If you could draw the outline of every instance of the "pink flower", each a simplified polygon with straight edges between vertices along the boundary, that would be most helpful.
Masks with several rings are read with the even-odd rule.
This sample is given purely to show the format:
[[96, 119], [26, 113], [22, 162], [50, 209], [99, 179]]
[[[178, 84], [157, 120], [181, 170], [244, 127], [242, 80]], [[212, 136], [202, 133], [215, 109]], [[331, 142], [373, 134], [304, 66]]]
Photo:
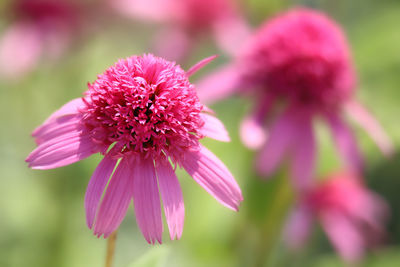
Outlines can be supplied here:
[[6, 77], [11, 78], [19, 77], [33, 69], [38, 63], [40, 57], [45, 56], [52, 58], [58, 57], [65, 49], [70, 41], [72, 35], [78, 31], [80, 23], [79, 11], [77, 6], [70, 1], [66, 0], [17, 0], [11, 6], [9, 11], [15, 19], [8, 27], [0, 38], [0, 74]]
[[154, 44], [158, 54], [162, 54], [171, 59], [177, 60], [187, 56], [188, 52], [193, 48], [202, 36], [212, 34], [222, 50], [232, 54], [236, 53], [239, 44], [249, 32], [247, 24], [240, 14], [239, 9], [235, 0], [109, 0], [110, 5], [121, 14], [136, 19], [164, 24], [164, 30], [158, 34]]
[[290, 218], [286, 230], [286, 240], [289, 246], [294, 249], [298, 249], [303, 245], [310, 233], [313, 219], [319, 220], [324, 231], [341, 257], [347, 261], [353, 262], [361, 259], [366, 249], [379, 243], [385, 235], [384, 224], [387, 218], [388, 212], [386, 204], [381, 198], [364, 187], [359, 178], [351, 173], [340, 173], [332, 176], [328, 179], [302, 196]]
[[160, 191], [171, 239], [180, 238], [182, 233], [184, 217], [184, 207], [182, 193], [174, 171], [177, 166], [181, 166], [209, 193], [227, 208], [237, 210], [242, 198], [240, 189], [230, 172], [218, 158], [199, 143], [199, 139], [207, 136], [222, 141], [229, 141], [228, 134], [220, 120], [205, 112], [206, 108], [199, 102], [194, 86], [189, 82], [188, 77], [215, 57], [203, 60], [186, 72], [174, 63], [149, 55], [130, 57], [124, 60], [120, 60], [101, 75], [90, 86], [84, 97], [70, 101], [49, 117], [33, 134], [38, 146], [26, 159], [32, 169], [51, 169], [71, 164], [100, 151], [104, 156], [94, 173], [88, 185], [85, 198], [86, 217], [89, 228], [94, 229], [94, 235], [107, 237], [118, 228], [127, 211], [129, 205], [133, 198], [137, 223], [148, 243], [161, 242], [163, 228], [160, 203]]
[[[352, 132], [344, 120], [345, 111], [368, 132], [385, 155], [391, 154], [393, 148], [389, 139], [374, 118], [358, 103], [353, 98], [356, 79], [346, 39], [338, 25], [319, 12], [305, 9], [296, 9], [275, 17], [264, 25], [246, 42], [238, 57], [231, 63], [205, 79], [198, 84], [199, 96], [204, 101], [215, 101], [223, 98], [234, 92], [254, 95], [256, 98], [254, 112], [244, 120], [241, 127], [241, 136], [244, 143], [251, 148], [258, 148], [264, 144], [258, 162], [258, 169], [263, 173], [269, 175], [277, 168], [285, 156], [290, 155], [292, 175], [297, 186], [304, 189], [310, 186], [315, 164], [316, 144], [313, 128], [313, 122], [316, 117], [322, 117], [330, 127], [338, 149], [351, 168], [359, 171], [362, 166], [362, 159]], [[267, 135], [264, 126], [267, 114], [277, 114]]]

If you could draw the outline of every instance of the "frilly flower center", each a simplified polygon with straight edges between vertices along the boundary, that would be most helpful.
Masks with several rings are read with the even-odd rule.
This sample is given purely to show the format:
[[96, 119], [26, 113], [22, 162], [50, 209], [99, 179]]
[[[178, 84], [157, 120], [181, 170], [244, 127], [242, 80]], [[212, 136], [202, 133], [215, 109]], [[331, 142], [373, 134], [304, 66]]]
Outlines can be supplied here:
[[203, 107], [200, 103], [196, 94], [194, 86], [190, 84], [184, 71], [173, 63], [164, 60], [150, 55], [146, 55], [142, 57], [131, 57], [120, 61], [101, 75], [93, 84], [89, 84], [86, 100], [86, 109], [82, 111], [84, 116], [84, 125], [95, 142], [108, 146], [114, 143], [119, 147], [118, 151], [122, 153], [139, 153], [147, 157], [172, 156], [173, 158], [182, 151], [196, 144], [200, 136], [197, 130], [205, 124], [200, 117], [200, 113]]

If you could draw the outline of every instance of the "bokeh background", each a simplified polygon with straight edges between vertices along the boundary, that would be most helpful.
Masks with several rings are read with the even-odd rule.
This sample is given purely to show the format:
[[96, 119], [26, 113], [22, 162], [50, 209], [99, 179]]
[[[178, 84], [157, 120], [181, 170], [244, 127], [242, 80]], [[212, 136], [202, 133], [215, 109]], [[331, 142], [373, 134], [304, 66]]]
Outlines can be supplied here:
[[[97, 75], [120, 58], [149, 52], [150, 43], [157, 26], [120, 17], [100, 9], [91, 13], [91, 30], [84, 33], [60, 59], [51, 62], [43, 61], [30, 73], [18, 79], [0, 81], [0, 251], [0, 266], [60, 267], [103, 266], [107, 240], [96, 238], [86, 226], [83, 202], [86, 185], [100, 158], [95, 156], [70, 166], [48, 171], [29, 170], [24, 160], [35, 145], [29, 133], [52, 112], [69, 100], [79, 96], [87, 89], [86, 84], [95, 80]], [[294, 198], [283, 167], [271, 181], [262, 181], [253, 170], [253, 161], [256, 154], [246, 149], [241, 143], [238, 136], [239, 121], [251, 106], [250, 100], [233, 97], [212, 106], [229, 131], [233, 142], [228, 144], [209, 140], [203, 141], [231, 170], [241, 187], [245, 199], [238, 214], [220, 205], [200, 187], [183, 171], [178, 172], [184, 196], [186, 212], [184, 232], [181, 241], [170, 241], [166, 230], [163, 245], [152, 246], [147, 244], [137, 227], [132, 206], [118, 232], [115, 266], [294, 266], [345, 266], [333, 250], [320, 228], [316, 226], [310, 241], [300, 254], [287, 251], [282, 241], [282, 229]], [[400, 0], [338, 0], [334, 1], [242, 0], [243, 13], [254, 27], [277, 12], [296, 5], [303, 5], [322, 10], [334, 18], [344, 27], [350, 42], [359, 76], [357, 96], [375, 115], [398, 147], [400, 143], [400, 122], [399, 118], [400, 86]], [[389, 160], [384, 159], [364, 132], [354, 127], [358, 140], [367, 160], [366, 178], [371, 189], [382, 195], [389, 203], [392, 214], [387, 227], [389, 233], [384, 247], [368, 254], [360, 266], [400, 267], [400, 153]], [[327, 130], [322, 125], [318, 130], [319, 149], [318, 174], [322, 176], [339, 168], [339, 161]], [[182, 65], [186, 69], [200, 59], [221, 52], [210, 40], [205, 39]], [[193, 82], [227, 61], [227, 57], [223, 55], [192, 78]], [[9, 16], [0, 15], [0, 35], [10, 23]], [[1, 0], [0, 9], [4, 15], [11, 1]]]

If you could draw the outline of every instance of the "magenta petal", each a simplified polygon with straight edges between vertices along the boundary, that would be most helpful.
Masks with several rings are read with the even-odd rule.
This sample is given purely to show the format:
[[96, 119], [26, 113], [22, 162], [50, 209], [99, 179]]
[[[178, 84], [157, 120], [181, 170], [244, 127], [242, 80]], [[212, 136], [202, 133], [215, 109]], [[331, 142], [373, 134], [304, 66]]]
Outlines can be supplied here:
[[313, 219], [312, 215], [310, 211], [305, 205], [300, 205], [294, 209], [289, 218], [288, 222], [286, 226], [284, 236], [285, 234], [285, 240], [289, 247], [296, 250], [301, 248], [307, 240], [310, 234], [312, 223], [312, 219]]
[[134, 168], [134, 178], [133, 187], [134, 205], [137, 223], [148, 243], [153, 244], [157, 241], [162, 244], [162, 237], [163, 227], [161, 213], [160, 198], [157, 183], [157, 181], [154, 164], [152, 159], [137, 159]]
[[26, 159], [32, 169], [50, 169], [65, 166], [76, 162], [86, 158], [95, 153], [100, 152], [88, 136], [83, 136], [79, 133], [70, 133], [40, 144]]
[[[125, 216], [133, 195], [133, 179], [134, 181], [132, 166], [132, 159], [125, 157], [120, 161], [109, 183], [97, 213], [94, 225], [94, 234], [99, 237], [103, 234], [106, 239], [113, 231], [117, 229]], [[106, 171], [110, 171], [111, 167], [109, 165]], [[106, 163], [112, 165], [111, 161]]]
[[293, 143], [295, 133], [294, 124], [293, 118], [291, 116], [290, 111], [286, 111], [280, 118], [278, 118], [271, 128], [269, 137], [265, 146], [261, 152], [257, 160], [257, 168], [259, 172], [268, 176], [274, 172], [283, 159], [288, 150]]
[[201, 145], [200, 146], [198, 151], [190, 150], [184, 155], [185, 159], [182, 163], [182, 165], [187, 172], [192, 176], [194, 180], [223, 205], [233, 210], [237, 211], [240, 203], [243, 199], [240, 188], [227, 168], [214, 154]]
[[88, 227], [92, 228], [102, 195], [112, 173], [118, 160], [109, 155], [106, 155], [97, 167], [90, 180], [86, 191], [85, 198], [85, 202], [86, 218]]
[[253, 114], [252, 114], [243, 119], [241, 123], [240, 128], [240, 136], [242, 141], [245, 146], [251, 149], [257, 149], [259, 148], [266, 142], [267, 138], [267, 133], [262, 122]]
[[335, 248], [342, 257], [346, 260], [350, 262], [354, 262], [360, 259], [364, 252], [364, 245], [363, 238], [351, 220], [339, 212], [330, 211], [329, 213], [327, 212], [321, 215], [321, 223], [324, 230]]
[[194, 65], [186, 72], [187, 76], [191, 76], [192, 75], [202, 68], [208, 64], [216, 58], [217, 58], [217, 55], [213, 55], [213, 56], [208, 57], [200, 61]]
[[312, 185], [315, 168], [316, 154], [316, 144], [312, 126], [312, 119], [308, 116], [303, 118], [299, 118], [296, 128], [296, 133], [295, 137], [296, 139], [293, 143], [293, 151], [291, 167], [291, 171], [294, 183], [299, 190], [304, 190], [309, 189]]
[[82, 117], [79, 115], [67, 115], [62, 117], [56, 118], [42, 126], [38, 130], [34, 132], [35, 141], [39, 145], [47, 141], [69, 133], [79, 131], [81, 126], [80, 122]]
[[38, 28], [28, 23], [19, 23], [9, 27], [9, 28], [2, 37], [0, 41], [0, 73], [11, 78], [15, 78], [32, 70], [37, 63], [42, 52], [43, 47], [41, 35]]
[[333, 114], [327, 114], [326, 117], [331, 128], [333, 136], [339, 151], [344, 158], [347, 164], [356, 171], [361, 172], [363, 165], [363, 160], [355, 139], [351, 131], [341, 118]]
[[42, 131], [46, 131], [48, 127], [52, 128], [52, 125], [49, 125], [51, 122], [60, 117], [68, 115], [76, 115], [79, 113], [79, 109], [84, 107], [85, 105], [82, 98], [78, 98], [70, 101], [64, 105], [59, 109], [52, 114], [51, 113], [50, 117], [45, 120], [42, 125], [35, 129], [33, 133], [31, 134], [35, 137], [41, 134]]
[[160, 160], [156, 162], [156, 169], [160, 190], [167, 222], [170, 234], [171, 239], [174, 240], [176, 235], [176, 239], [180, 239], [183, 230], [184, 218], [184, 212], [185, 214], [183, 198], [181, 188], [178, 180], [168, 160]]
[[205, 123], [203, 127], [199, 130], [199, 133], [207, 137], [224, 142], [229, 142], [230, 140], [229, 135], [221, 121], [215, 117], [207, 114], [201, 113], [200, 115], [201, 117]]
[[225, 98], [233, 94], [239, 85], [239, 80], [240, 76], [237, 65], [228, 65], [214, 72], [199, 82], [198, 82], [196, 86], [200, 100], [205, 103], [212, 103]]
[[385, 132], [382, 128], [378, 121], [359, 103], [354, 101], [352, 101], [347, 104], [346, 109], [351, 118], [355, 120], [361, 127], [363, 127], [385, 156], [391, 156], [394, 152], [394, 147], [392, 142]]

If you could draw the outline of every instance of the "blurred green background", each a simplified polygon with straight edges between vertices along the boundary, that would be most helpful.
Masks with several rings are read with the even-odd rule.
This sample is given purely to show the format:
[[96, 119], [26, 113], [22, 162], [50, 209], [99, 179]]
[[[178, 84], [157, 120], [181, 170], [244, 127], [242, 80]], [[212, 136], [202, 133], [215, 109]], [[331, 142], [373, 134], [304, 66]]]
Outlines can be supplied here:
[[[29, 170], [24, 159], [35, 146], [30, 134], [49, 114], [69, 100], [80, 96], [87, 89], [86, 84], [119, 58], [145, 53], [156, 28], [116, 17], [98, 18], [100, 31], [87, 35], [57, 63], [43, 63], [32, 73], [18, 81], [0, 81], [0, 180], [0, 266], [63, 267], [104, 266], [106, 240], [96, 238], [86, 226], [83, 202], [86, 185], [100, 158], [95, 156], [70, 166], [48, 171]], [[208, 140], [203, 141], [230, 169], [242, 188], [245, 199], [238, 214], [221, 206], [183, 171], [178, 172], [185, 200], [186, 215], [183, 236], [180, 241], [170, 241], [166, 228], [164, 234], [164, 244], [153, 246], [147, 244], [137, 227], [132, 206], [118, 231], [115, 267], [155, 266], [344, 266], [318, 227], [302, 253], [294, 254], [286, 249], [282, 243], [281, 230], [292, 201], [292, 192], [288, 189], [285, 171], [281, 170], [275, 178], [267, 182], [260, 180], [252, 170], [255, 153], [244, 148], [238, 137], [239, 121], [251, 106], [251, 101], [234, 97], [212, 106], [230, 133], [233, 141], [229, 144]], [[311, 1], [243, 0], [242, 5], [247, 17], [255, 27], [271, 15], [294, 5], [304, 5], [323, 10], [343, 25], [352, 47], [359, 78], [357, 97], [374, 113], [398, 147], [400, 138], [399, 107], [400, 95], [400, 0]], [[400, 266], [400, 153], [390, 160], [384, 159], [371, 141], [362, 130], [355, 128], [357, 136], [368, 163], [366, 173], [369, 185], [389, 202], [392, 212], [388, 227], [388, 240], [382, 249], [368, 254], [361, 266]], [[339, 161], [327, 130], [323, 127], [318, 127], [319, 149], [318, 174], [324, 175], [339, 168]], [[184, 65], [186, 69], [193, 63], [205, 57], [219, 52], [215, 46], [205, 42]], [[194, 77], [192, 82], [228, 60], [223, 56]], [[0, 32], [6, 28], [8, 22], [0, 17]], [[4, 10], [6, 1], [0, 7]]]

